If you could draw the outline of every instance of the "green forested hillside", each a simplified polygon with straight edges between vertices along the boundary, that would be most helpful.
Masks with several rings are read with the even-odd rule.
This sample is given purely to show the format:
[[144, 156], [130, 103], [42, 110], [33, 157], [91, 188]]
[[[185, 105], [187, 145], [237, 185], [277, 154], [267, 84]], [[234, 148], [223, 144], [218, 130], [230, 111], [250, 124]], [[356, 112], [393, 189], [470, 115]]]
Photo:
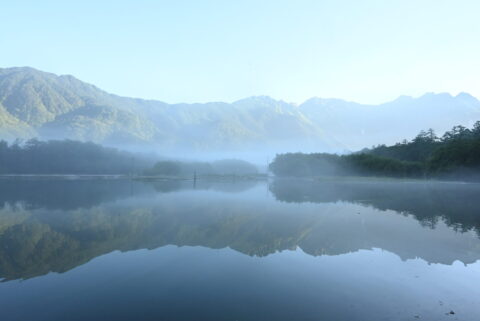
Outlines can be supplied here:
[[265, 97], [254, 97], [233, 103], [179, 104], [170, 105], [158, 101], [137, 99], [117, 96], [105, 92], [92, 85], [82, 82], [71, 76], [58, 76], [29, 68], [7, 68], [0, 70], [0, 138], [11, 140], [15, 138], [68, 139], [89, 141], [119, 145], [139, 145], [146, 144], [166, 150], [195, 151], [253, 149], [259, 145], [284, 146], [294, 146], [296, 139], [316, 147], [330, 150], [336, 143], [325, 133], [303, 117], [293, 105]]
[[0, 141], [0, 174], [94, 174], [131, 174], [135, 172], [139, 172], [146, 168], [151, 166], [153, 162], [144, 157], [135, 156], [131, 153], [119, 151], [112, 148], [108, 148], [89, 142], [82, 142], [66, 140], [64, 141], [52, 141], [44, 142], [33, 139], [23, 144], [16, 143], [10, 144], [4, 141]]
[[454, 96], [447, 94], [426, 94], [418, 98], [405, 97], [380, 105], [366, 105], [335, 99], [312, 98], [299, 105], [277, 100], [264, 96], [246, 98], [231, 103], [219, 102], [184, 104], [168, 104], [160, 101], [128, 98], [111, 94], [68, 75], [60, 76], [26, 67], [0, 69], [0, 139], [12, 141], [16, 138], [23, 138], [88, 140], [125, 147], [129, 145], [154, 147], [166, 152], [249, 151], [259, 151], [264, 154], [288, 151], [315, 151], [336, 152], [353, 151], [372, 144], [393, 143], [404, 137], [411, 138], [422, 128], [430, 126], [442, 132], [456, 124], [468, 125], [480, 117], [480, 101], [465, 93]]
[[470, 129], [463, 126], [456, 126], [439, 138], [432, 129], [422, 131], [411, 141], [405, 140], [392, 146], [380, 145], [370, 149], [365, 149], [358, 153], [343, 155], [327, 154], [323, 153], [311, 154], [298, 153], [278, 155], [270, 165], [270, 170], [277, 176], [346, 176], [350, 175], [408, 177], [460, 177], [466, 179], [480, 179], [480, 120]]

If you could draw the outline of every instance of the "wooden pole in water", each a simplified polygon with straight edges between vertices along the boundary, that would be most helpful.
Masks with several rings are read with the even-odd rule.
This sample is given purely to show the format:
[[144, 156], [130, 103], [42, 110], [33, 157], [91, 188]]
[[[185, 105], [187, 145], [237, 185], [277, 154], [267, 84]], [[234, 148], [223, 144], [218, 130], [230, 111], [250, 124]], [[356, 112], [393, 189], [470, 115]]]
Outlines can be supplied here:
[[197, 179], [196, 170], [194, 170], [193, 181], [194, 189], [196, 186], [196, 181]]
[[131, 163], [130, 176], [132, 177], [134, 176], [135, 168], [135, 158], [133, 157], [131, 157]]

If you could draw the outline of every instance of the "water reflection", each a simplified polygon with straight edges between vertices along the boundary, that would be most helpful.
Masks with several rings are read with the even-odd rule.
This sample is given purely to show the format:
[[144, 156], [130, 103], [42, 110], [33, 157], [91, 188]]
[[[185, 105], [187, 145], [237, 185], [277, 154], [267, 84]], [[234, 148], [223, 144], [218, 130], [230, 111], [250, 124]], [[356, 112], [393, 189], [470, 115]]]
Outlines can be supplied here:
[[127, 179], [105, 179], [94, 178], [82, 179], [76, 178], [68, 179], [60, 178], [56, 179], [36, 178], [2, 178], [0, 182], [0, 207], [9, 204], [20, 204], [29, 209], [41, 208], [69, 210], [79, 208], [89, 208], [103, 203], [140, 195], [151, 194], [155, 192], [164, 193], [190, 189], [222, 191], [227, 192], [238, 192], [248, 190], [258, 183], [253, 180], [224, 180], [210, 181], [206, 180], [194, 182], [187, 180], [164, 180], [138, 181]]
[[464, 232], [470, 230], [480, 231], [480, 184], [476, 183], [443, 182], [427, 181], [377, 180], [332, 180], [328, 181], [310, 180], [298, 180], [278, 179], [269, 185], [277, 200], [296, 203], [312, 202], [317, 203], [337, 202], [341, 201], [371, 206], [380, 210], [392, 210], [400, 213], [411, 214], [424, 225], [434, 228], [439, 221], [443, 221], [456, 230]]
[[208, 247], [212, 249], [231, 248], [246, 255], [263, 257], [279, 251], [300, 248], [310, 256], [339, 255], [366, 249], [379, 248], [394, 253], [404, 260], [420, 257], [430, 263], [452, 264], [456, 259], [466, 264], [474, 262], [480, 258], [479, 222], [480, 186], [473, 184], [353, 181], [314, 181], [276, 180], [270, 183], [250, 181], [197, 181], [195, 186], [189, 181], [169, 181], [141, 182], [126, 180], [5, 180], [0, 182], [1, 199], [0, 222], [0, 278], [7, 280], [30, 278], [52, 272], [65, 272], [103, 254], [118, 250], [154, 249], [167, 245]]

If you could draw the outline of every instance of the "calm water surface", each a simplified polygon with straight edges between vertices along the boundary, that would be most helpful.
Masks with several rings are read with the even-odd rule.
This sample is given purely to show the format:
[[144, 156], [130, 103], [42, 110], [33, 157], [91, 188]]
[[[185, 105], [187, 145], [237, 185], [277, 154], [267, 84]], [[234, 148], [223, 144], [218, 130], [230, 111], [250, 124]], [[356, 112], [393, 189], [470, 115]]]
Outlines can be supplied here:
[[290, 180], [219, 182], [197, 181], [194, 187], [190, 181], [138, 182], [126, 180], [64, 180], [0, 179], [0, 280], [0, 320], [277, 320], [480, 320], [480, 184], [474, 184], [391, 181], [330, 181]]

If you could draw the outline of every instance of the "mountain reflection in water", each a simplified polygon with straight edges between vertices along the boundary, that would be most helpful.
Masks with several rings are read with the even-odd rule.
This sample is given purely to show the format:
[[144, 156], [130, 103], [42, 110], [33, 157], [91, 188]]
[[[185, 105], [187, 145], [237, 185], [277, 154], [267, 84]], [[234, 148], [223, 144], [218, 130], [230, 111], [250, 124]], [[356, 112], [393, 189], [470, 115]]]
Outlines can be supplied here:
[[0, 180], [0, 278], [6, 280], [30, 278], [52, 272], [65, 272], [103, 254], [118, 250], [152, 249], [168, 245], [205, 247], [217, 249], [228, 247], [247, 255], [261, 257], [280, 251], [299, 248], [309, 255], [339, 255], [364, 249], [380, 248], [396, 254], [404, 260], [418, 257], [430, 263], [452, 264], [456, 259], [466, 264], [476, 262], [480, 257], [480, 245], [479, 232], [480, 184], [386, 181], [341, 181], [275, 180], [270, 182], [240, 181], [198, 181], [194, 187], [191, 181], [168, 181], [142, 182], [126, 180], [43, 180]]

